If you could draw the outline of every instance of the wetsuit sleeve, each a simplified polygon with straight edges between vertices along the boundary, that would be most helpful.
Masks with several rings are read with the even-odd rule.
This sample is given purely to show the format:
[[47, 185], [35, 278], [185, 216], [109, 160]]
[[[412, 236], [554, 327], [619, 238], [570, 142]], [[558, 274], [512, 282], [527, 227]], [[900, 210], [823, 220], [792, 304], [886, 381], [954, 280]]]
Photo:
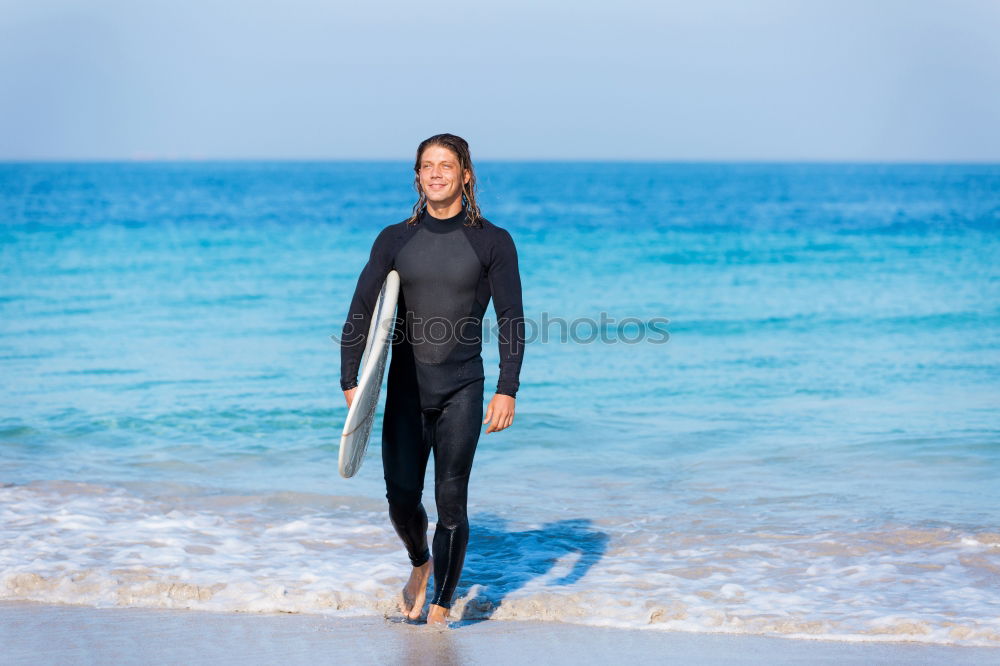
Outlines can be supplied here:
[[363, 356], [373, 311], [383, 284], [392, 266], [393, 257], [391, 251], [391, 230], [387, 226], [378, 236], [373, 244], [369, 258], [359, 277], [340, 339], [341, 357], [341, 388], [345, 391], [358, 385], [358, 375], [360, 363]]
[[498, 324], [500, 368], [499, 379], [496, 392], [514, 397], [519, 387], [519, 376], [523, 358], [525, 329], [521, 286], [516, 249], [512, 238], [506, 230], [498, 228], [498, 238], [494, 244], [488, 274], [491, 291]]

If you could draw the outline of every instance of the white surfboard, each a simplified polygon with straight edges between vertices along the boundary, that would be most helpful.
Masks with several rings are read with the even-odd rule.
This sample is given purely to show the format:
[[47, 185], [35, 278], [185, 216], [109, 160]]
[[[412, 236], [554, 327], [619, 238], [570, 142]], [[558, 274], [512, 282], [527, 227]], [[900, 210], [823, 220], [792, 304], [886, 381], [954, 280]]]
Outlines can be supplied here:
[[393, 329], [399, 289], [399, 274], [393, 270], [388, 273], [374, 308], [364, 353], [361, 360], [359, 383], [342, 432], [339, 456], [339, 472], [342, 477], [349, 478], [355, 475], [362, 465], [367, 448], [381, 391], [389, 348], [390, 339]]

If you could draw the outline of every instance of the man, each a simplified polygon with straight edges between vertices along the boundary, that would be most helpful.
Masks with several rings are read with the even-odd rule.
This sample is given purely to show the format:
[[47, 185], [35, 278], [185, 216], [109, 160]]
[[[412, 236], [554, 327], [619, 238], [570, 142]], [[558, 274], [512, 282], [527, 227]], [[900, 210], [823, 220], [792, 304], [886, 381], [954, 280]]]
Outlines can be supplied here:
[[[509, 233], [482, 217], [475, 196], [475, 174], [466, 140], [451, 134], [439, 134], [424, 140], [417, 149], [414, 184], [419, 196], [409, 219], [384, 227], [377, 237], [357, 285], [341, 340], [341, 383], [348, 405], [353, 401], [361, 358], [376, 299], [388, 272], [395, 269], [401, 278], [383, 427], [382, 453], [390, 520], [406, 548], [413, 569], [402, 592], [401, 609], [411, 621], [421, 617], [428, 582], [433, 572], [434, 588], [426, 623], [444, 626], [464, 561], [469, 532], [466, 508], [470, 471], [482, 424], [489, 423], [486, 434], [507, 429], [513, 422], [524, 344], [523, 308], [516, 249]], [[482, 317], [492, 296], [499, 330], [500, 369], [498, 385], [483, 418]], [[435, 497], [438, 515], [431, 553], [427, 545], [428, 518], [421, 501], [426, 464], [431, 450], [435, 457]]]

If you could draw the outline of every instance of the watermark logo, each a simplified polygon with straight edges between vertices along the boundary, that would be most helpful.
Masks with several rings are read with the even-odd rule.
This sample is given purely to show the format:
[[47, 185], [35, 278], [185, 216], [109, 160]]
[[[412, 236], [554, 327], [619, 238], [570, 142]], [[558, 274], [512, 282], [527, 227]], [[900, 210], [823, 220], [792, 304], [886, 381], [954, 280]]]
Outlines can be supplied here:
[[[539, 316], [500, 320], [493, 323], [487, 316], [481, 319], [471, 316], [451, 320], [445, 317], [430, 317], [425, 320], [410, 314], [405, 319], [399, 316], [385, 322], [392, 344], [406, 338], [411, 344], [491, 344], [495, 341], [507, 346], [520, 339], [526, 344], [551, 342], [581, 344], [665, 344], [671, 338], [667, 326], [670, 320], [664, 317], [643, 318], [633, 316], [617, 319], [603, 311], [596, 317], [578, 317], [569, 319], [542, 312]], [[332, 339], [342, 346], [364, 345], [371, 318], [356, 313], [347, 323], [341, 333], [331, 335]]]

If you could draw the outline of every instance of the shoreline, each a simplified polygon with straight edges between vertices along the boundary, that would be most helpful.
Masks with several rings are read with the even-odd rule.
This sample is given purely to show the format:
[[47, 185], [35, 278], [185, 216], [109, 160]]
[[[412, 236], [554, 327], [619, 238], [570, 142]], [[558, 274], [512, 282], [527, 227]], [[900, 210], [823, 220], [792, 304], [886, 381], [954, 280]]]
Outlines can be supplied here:
[[590, 663], [599, 660], [614, 663], [629, 659], [691, 663], [846, 664], [895, 663], [918, 664], [969, 664], [1000, 663], [1000, 648], [939, 645], [910, 642], [858, 642], [751, 635], [674, 632], [596, 627], [563, 623], [490, 620], [456, 623], [447, 631], [376, 616], [341, 617], [286, 613], [222, 613], [178, 609], [112, 608], [5, 601], [0, 603], [0, 638], [10, 663], [252, 663], [313, 664], [317, 661], [359, 663], [521, 664], [530, 659], [556, 664]]

